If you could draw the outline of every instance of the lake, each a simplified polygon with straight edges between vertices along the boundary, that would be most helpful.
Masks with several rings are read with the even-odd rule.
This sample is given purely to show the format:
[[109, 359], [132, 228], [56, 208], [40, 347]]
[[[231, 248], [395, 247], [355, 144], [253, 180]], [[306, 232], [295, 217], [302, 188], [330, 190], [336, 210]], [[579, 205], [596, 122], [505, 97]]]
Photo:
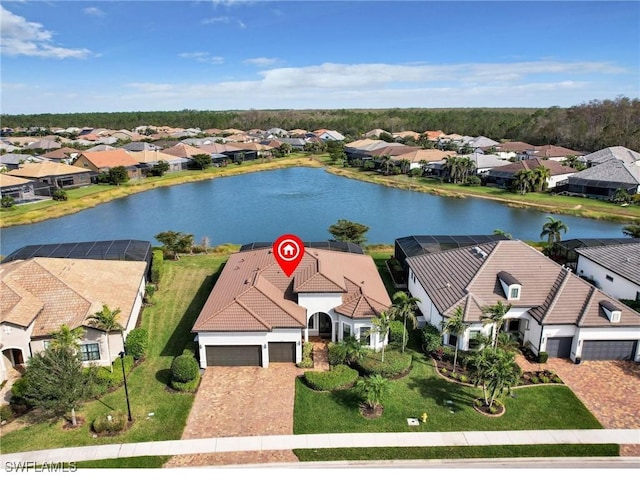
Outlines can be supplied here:
[[[221, 178], [157, 189], [126, 197], [71, 215], [34, 224], [5, 228], [1, 232], [0, 254], [7, 255], [21, 246], [32, 244], [120, 239], [148, 240], [155, 244], [154, 234], [169, 230], [194, 234], [197, 244], [206, 236], [212, 245], [227, 243], [241, 244], [257, 241], [271, 242], [284, 233], [294, 233], [304, 241], [320, 241], [329, 239], [328, 227], [342, 217], [371, 227], [367, 237], [369, 243], [393, 243], [395, 238], [418, 234], [443, 235], [490, 234], [496, 229], [501, 229], [522, 240], [539, 240], [541, 228], [548, 214], [534, 210], [510, 208], [499, 202], [473, 198], [457, 199], [386, 187], [332, 175], [319, 168], [296, 167]], [[558, 215], [554, 215], [566, 224], [570, 230], [562, 237], [622, 237], [622, 224]]]

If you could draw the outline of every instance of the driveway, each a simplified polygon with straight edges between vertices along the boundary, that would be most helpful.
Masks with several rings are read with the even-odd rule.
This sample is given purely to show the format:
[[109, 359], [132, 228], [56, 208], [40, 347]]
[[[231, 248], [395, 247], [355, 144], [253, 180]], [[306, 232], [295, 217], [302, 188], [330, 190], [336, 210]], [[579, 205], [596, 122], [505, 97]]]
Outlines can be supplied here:
[[[269, 368], [253, 367], [210, 367], [206, 369], [183, 433], [182, 439], [192, 439], [197, 438], [293, 434], [293, 414], [295, 391], [295, 379], [302, 371], [292, 364], [284, 364], [272, 363]], [[275, 451], [271, 452], [239, 452], [212, 454], [173, 456], [164, 467], [175, 467], [238, 464], [250, 464], [280, 462], [297, 462], [297, 457], [290, 451]]]
[[[550, 358], [545, 368], [555, 371], [562, 380], [568, 386], [593, 414], [606, 429], [640, 429], [640, 369], [640, 364], [628, 361], [586, 361], [576, 365], [566, 359]], [[640, 445], [622, 447], [621, 451], [623, 455], [640, 455]]]

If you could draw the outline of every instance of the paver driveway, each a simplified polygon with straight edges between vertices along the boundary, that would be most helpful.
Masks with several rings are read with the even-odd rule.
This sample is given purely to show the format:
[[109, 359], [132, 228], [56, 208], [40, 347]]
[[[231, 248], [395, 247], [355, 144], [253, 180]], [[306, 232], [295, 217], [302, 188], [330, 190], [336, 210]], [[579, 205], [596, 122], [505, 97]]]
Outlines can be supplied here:
[[[628, 361], [587, 361], [577, 365], [565, 359], [551, 358], [545, 368], [555, 371], [594, 415], [606, 429], [617, 429], [640, 428], [640, 364]], [[622, 455], [640, 456], [640, 445], [633, 446], [629, 445], [621, 448]]]
[[[184, 430], [182, 439], [218, 437], [293, 434], [293, 413], [295, 393], [295, 379], [302, 371], [292, 364], [271, 364], [269, 368], [253, 367], [209, 367], [205, 372]], [[290, 451], [274, 451], [272, 452], [238, 452], [215, 454], [187, 455], [172, 457], [165, 466], [172, 467], [279, 462], [295, 462], [298, 458]]]

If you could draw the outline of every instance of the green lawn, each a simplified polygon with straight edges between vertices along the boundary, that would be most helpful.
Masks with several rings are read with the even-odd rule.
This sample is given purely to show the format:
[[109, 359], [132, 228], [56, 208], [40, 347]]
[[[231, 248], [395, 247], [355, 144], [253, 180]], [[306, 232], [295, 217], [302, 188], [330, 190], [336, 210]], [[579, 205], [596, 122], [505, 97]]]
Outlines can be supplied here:
[[[158, 291], [153, 298], [155, 305], [144, 309], [141, 325], [149, 331], [150, 344], [146, 360], [132, 371], [128, 379], [128, 386], [134, 423], [125, 433], [112, 437], [93, 438], [90, 431], [90, 422], [99, 415], [105, 414], [112, 409], [127, 410], [123, 387], [106, 395], [99, 400], [86, 403], [78, 413], [85, 421], [84, 425], [74, 430], [64, 430], [62, 421], [37, 423], [2, 436], [2, 453], [64, 447], [118, 443], [173, 440], [181, 437], [194, 398], [192, 394], [174, 393], [168, 390], [169, 370], [173, 357], [180, 354], [193, 337], [189, 332], [212, 287], [217, 274], [228, 254], [215, 255], [183, 256], [179, 262], [165, 261], [166, 268]], [[153, 411], [153, 417], [147, 417]]]
[[[392, 432], [552, 429], [595, 429], [602, 428], [600, 424], [568, 387], [561, 385], [549, 385], [515, 389], [514, 396], [505, 398], [506, 413], [497, 419], [481, 415], [472, 408], [472, 400], [482, 395], [479, 388], [463, 386], [444, 380], [435, 373], [433, 365], [422, 354], [414, 353], [413, 369], [407, 377], [391, 382], [391, 387], [383, 402], [385, 409], [381, 417], [374, 420], [363, 419], [358, 410], [360, 399], [353, 389], [329, 393], [316, 392], [306, 387], [301, 380], [297, 379], [294, 418], [294, 433], [299, 434], [342, 432]], [[419, 418], [424, 411], [429, 415], [428, 421], [418, 427], [409, 427], [406, 421], [408, 417]]]

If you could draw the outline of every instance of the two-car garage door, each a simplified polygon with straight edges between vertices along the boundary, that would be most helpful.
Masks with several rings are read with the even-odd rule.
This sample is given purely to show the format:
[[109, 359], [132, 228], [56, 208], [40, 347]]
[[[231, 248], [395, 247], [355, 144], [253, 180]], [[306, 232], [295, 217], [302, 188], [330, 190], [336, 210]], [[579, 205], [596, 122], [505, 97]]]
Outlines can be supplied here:
[[[207, 366], [262, 366], [262, 357], [263, 351], [261, 345], [225, 345], [223, 346], [206, 346]], [[269, 362], [284, 363], [295, 363], [296, 357], [296, 342], [268, 342], [268, 354]]]

